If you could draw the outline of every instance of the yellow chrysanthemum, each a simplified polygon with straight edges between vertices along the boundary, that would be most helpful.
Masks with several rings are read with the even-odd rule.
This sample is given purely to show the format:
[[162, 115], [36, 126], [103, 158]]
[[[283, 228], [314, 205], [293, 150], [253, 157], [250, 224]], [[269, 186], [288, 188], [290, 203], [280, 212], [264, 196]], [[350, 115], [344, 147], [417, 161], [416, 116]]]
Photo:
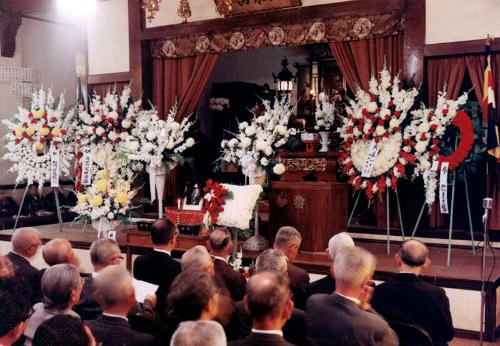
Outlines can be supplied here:
[[35, 132], [35, 128], [31, 127], [28, 127], [26, 131], [29, 136], [32, 136]]
[[24, 129], [19, 127], [17, 128], [16, 128], [14, 132], [15, 132], [15, 136], [18, 138], [21, 138], [23, 136], [24, 130]]
[[102, 178], [106, 178], [108, 175], [108, 171], [104, 169], [102, 171], [101, 169], [98, 173], [98, 176]]
[[124, 205], [128, 203], [128, 194], [124, 192], [120, 192], [116, 194], [115, 201], [122, 205]]
[[40, 132], [42, 136], [47, 136], [49, 134], [50, 130], [49, 128], [45, 127], [43, 128], [41, 128]]
[[44, 144], [40, 142], [37, 142], [35, 145], [36, 152], [37, 151], [43, 151], [44, 147]]
[[96, 208], [102, 205], [103, 201], [103, 199], [100, 195], [96, 195], [92, 197], [92, 207]]
[[87, 202], [88, 198], [87, 194], [79, 194], [78, 197], [78, 202], [79, 204], [83, 204]]
[[44, 111], [42, 110], [37, 110], [36, 112], [35, 110], [34, 117], [38, 119], [39, 119], [43, 117], [44, 113]]
[[52, 129], [52, 135], [56, 136], [60, 136], [61, 134], [61, 129], [58, 127], [56, 127]]
[[106, 181], [101, 179], [96, 182], [95, 187], [98, 192], [101, 192], [106, 191], [107, 187], [107, 185]]

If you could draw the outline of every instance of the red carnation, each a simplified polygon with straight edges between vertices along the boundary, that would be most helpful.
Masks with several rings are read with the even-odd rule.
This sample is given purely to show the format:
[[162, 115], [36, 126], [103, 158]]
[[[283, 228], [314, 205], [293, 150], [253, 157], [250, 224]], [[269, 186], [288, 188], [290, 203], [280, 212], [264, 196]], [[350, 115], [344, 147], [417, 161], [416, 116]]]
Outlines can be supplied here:
[[111, 123], [115, 122], [114, 121], [114, 119], [110, 117], [109, 116], [108, 121]]
[[42, 143], [43, 143], [47, 140], [43, 137], [42, 137], [38, 140]]
[[377, 120], [377, 117], [376, 116], [372, 116], [371, 119], [372, 123], [375, 124]]
[[56, 141], [51, 142], [55, 145], [56, 145], [60, 142]]
[[389, 137], [389, 133], [386, 131], [385, 133], [384, 131], [383, 137], [388, 138]]
[[57, 118], [55, 117], [51, 117], [50, 120], [50, 122], [56, 122], [57, 120]]
[[365, 140], [367, 140], [371, 137], [370, 136], [369, 134], [365, 134], [364, 137]]
[[375, 137], [374, 139], [375, 143], [379, 143], [380, 140], [379, 137]]
[[17, 144], [20, 144], [20, 139], [15, 139], [15, 143]]
[[53, 137], [54, 137], [52, 133], [49, 133], [47, 136], [51, 141]]
[[439, 144], [440, 140], [435, 138], [435, 139], [432, 140], [432, 144], [436, 144], [435, 145]]
[[394, 104], [392, 100], [391, 99], [388, 103], [388, 107], [392, 107]]
[[67, 133], [65, 129], [61, 129], [61, 133], [62, 135], [66, 135], [66, 133]]
[[383, 126], [384, 124], [384, 122], [381, 118], [378, 122], [378, 125]]
[[31, 121], [32, 124], [37, 124], [37, 119], [36, 118], [32, 118]]
[[102, 121], [106, 120], [106, 116], [104, 114], [102, 115], [101, 116], [101, 120], [104, 120]]
[[29, 142], [33, 142], [34, 140], [32, 137], [28, 137]]
[[373, 134], [375, 132], [375, 128], [373, 127], [371, 127], [368, 132], [370, 133], [368, 134]]
[[23, 134], [24, 139], [25, 138], [29, 137], [28, 136], [28, 135], [25, 131]]
[[445, 115], [447, 115], [449, 111], [446, 107], [445, 109], [442, 110], [442, 113]]
[[376, 96], [374, 95], [370, 95], [370, 97], [371, 101], [375, 101], [376, 100]]
[[101, 137], [105, 138], [106, 137], [107, 137], [106, 131], [105, 133], [104, 131], [101, 135]]
[[130, 118], [131, 120], [135, 120], [135, 115], [131, 115]]
[[385, 189], [386, 187], [386, 178], [383, 176], [381, 176], [377, 182], [377, 184], [376, 184], [379, 191], [381, 191]]
[[28, 118], [32, 118], [33, 116], [34, 115], [30, 112], [28, 115]]
[[353, 126], [349, 126], [347, 129], [347, 133], [348, 131], [349, 133], [353, 131]]
[[400, 111], [394, 111], [394, 115], [396, 118], [400, 118], [398, 117], [402, 114], [401, 113]]
[[420, 138], [422, 140], [426, 140], [427, 139], [427, 135], [424, 133], [423, 133]]
[[121, 124], [117, 121], [114, 121], [113, 125], [116, 127], [117, 127]]
[[367, 117], [369, 114], [369, 112], [365, 109], [363, 109], [362, 112], [363, 116]]
[[119, 114], [118, 117], [119, 120], [123, 120], [124, 119], [123, 115]]
[[430, 126], [430, 130], [433, 131], [435, 131], [438, 127], [438, 125], [437, 124], [433, 124]]
[[43, 119], [47, 119], [47, 113], [44, 113], [42, 116]]

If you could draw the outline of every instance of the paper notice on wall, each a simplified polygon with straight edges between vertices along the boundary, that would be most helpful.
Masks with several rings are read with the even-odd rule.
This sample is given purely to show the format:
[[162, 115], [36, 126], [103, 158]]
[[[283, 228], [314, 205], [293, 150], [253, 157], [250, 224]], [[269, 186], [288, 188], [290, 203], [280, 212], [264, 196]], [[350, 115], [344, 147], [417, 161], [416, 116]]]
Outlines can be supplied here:
[[36, 75], [35, 73], [35, 69], [31, 68], [27, 68], [12, 66], [0, 66], [0, 80], [14, 81], [18, 81], [35, 82]]
[[441, 165], [440, 177], [439, 186], [439, 192], [440, 210], [442, 214], [447, 214], [449, 213], [448, 206], [448, 173], [449, 163], [447, 162], [442, 162]]
[[50, 154], [50, 158], [51, 166], [50, 171], [51, 187], [59, 187], [60, 162], [60, 160], [59, 151], [54, 149], [55, 150], [51, 150]]
[[11, 91], [12, 95], [16, 96], [25, 97], [31, 97], [32, 95], [33, 88], [32, 84], [17, 81], [13, 81]]
[[361, 175], [363, 178], [367, 178], [371, 177], [371, 175], [376, 159], [378, 155], [379, 149], [378, 143], [376, 143], [373, 139], [369, 146], [367, 156], [363, 170]]
[[87, 186], [91, 185], [92, 181], [92, 176], [91, 172], [93, 160], [92, 155], [91, 149], [89, 148], [85, 148], [83, 149], [82, 162], [82, 174], [81, 179], [83, 186]]

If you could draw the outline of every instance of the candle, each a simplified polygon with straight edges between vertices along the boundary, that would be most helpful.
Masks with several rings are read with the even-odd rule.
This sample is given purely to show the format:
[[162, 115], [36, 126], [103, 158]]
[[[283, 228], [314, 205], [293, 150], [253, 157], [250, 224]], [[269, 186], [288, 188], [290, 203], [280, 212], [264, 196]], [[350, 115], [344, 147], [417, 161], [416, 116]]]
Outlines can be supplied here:
[[177, 200], [177, 205], [179, 211], [181, 208], [181, 200], [179, 197]]

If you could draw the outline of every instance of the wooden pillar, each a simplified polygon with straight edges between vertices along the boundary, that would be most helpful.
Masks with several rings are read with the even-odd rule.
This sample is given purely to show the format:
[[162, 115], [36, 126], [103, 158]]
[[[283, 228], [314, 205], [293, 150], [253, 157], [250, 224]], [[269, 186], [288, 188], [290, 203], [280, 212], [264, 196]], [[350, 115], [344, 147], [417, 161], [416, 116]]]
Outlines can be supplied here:
[[404, 79], [407, 83], [408, 86], [414, 86], [418, 88], [423, 81], [424, 63], [425, 29], [426, 17], [425, 0], [408, 0], [407, 5], [406, 17], [404, 33]]

